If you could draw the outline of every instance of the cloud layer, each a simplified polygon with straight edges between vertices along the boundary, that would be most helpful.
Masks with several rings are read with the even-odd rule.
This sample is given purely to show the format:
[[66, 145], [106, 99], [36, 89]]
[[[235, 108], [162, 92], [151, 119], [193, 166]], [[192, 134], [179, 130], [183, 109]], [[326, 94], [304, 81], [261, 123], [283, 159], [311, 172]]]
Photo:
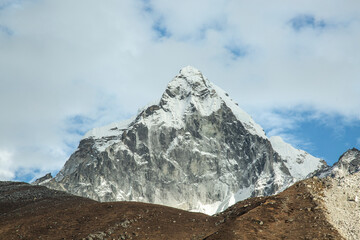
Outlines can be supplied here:
[[268, 123], [271, 118], [273, 123], [265, 127], [274, 133], [286, 135], [286, 131], [295, 127], [302, 121], [300, 114], [289, 119], [278, 111], [310, 111], [314, 114], [336, 115], [351, 121], [358, 121], [360, 117], [360, 83], [359, 79], [360, 53], [360, 3], [356, 1], [294, 1], [287, 3], [283, 1], [195, 1], [133, 0], [99, 2], [92, 0], [69, 1], [25, 0], [12, 1], [0, 0], [0, 106], [2, 110], [0, 121], [0, 179], [22, 179], [40, 175], [47, 171], [57, 171], [62, 166], [82, 135], [90, 128], [126, 118], [135, 113], [143, 105], [160, 97], [168, 82], [183, 66], [192, 65], [198, 68], [212, 81], [224, 89], [262, 124]]

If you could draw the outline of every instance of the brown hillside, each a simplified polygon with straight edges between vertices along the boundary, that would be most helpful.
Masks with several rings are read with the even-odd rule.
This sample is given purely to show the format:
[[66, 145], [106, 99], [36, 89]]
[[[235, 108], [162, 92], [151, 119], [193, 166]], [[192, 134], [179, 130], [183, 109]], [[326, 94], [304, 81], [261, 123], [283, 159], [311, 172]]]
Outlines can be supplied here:
[[44, 187], [34, 186], [24, 183], [0, 182], [0, 239], [157, 239], [314, 239], [341, 239], [340, 235], [326, 220], [321, 202], [315, 194], [321, 194], [325, 182], [315, 179], [310, 179], [296, 184], [282, 193], [275, 196], [254, 198], [240, 202], [221, 213], [215, 216], [208, 216], [204, 214], [188, 212], [177, 209], [151, 204], [128, 202], [99, 203], [91, 200], [70, 195], [63, 192], [50, 190]]

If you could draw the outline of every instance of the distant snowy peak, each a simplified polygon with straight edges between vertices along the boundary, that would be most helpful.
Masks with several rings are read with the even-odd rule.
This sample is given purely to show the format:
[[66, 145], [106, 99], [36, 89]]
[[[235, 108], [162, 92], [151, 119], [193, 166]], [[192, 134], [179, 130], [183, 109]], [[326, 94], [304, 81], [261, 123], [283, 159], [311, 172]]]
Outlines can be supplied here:
[[274, 136], [270, 137], [270, 141], [274, 150], [285, 160], [284, 162], [286, 166], [289, 170], [292, 176], [297, 180], [303, 179], [308, 175], [313, 172], [319, 169], [326, 167], [326, 164], [323, 159], [317, 158], [302, 150], [297, 149], [285, 142], [283, 140], [280, 136]]

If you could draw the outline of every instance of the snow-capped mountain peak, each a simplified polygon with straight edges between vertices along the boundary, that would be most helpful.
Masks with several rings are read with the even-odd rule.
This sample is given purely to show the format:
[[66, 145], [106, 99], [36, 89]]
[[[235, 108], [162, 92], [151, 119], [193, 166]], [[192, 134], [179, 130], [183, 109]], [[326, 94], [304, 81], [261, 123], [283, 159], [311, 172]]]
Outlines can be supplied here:
[[230, 108], [230, 109], [237, 118], [251, 134], [257, 135], [263, 138], [267, 138], [264, 131], [257, 123], [256, 124], [249, 114], [239, 108], [238, 104], [233, 101], [226, 92], [208, 80], [200, 71], [193, 67], [188, 66], [181, 69], [179, 74], [169, 83], [160, 101], [160, 105], [166, 112], [170, 112], [174, 122], [181, 123], [181, 119], [183, 119], [184, 114], [187, 114], [198, 111], [203, 116], [208, 116], [217, 111], [223, 106]]
[[[193, 89], [197, 89], [197, 87], [204, 87], [208, 87], [210, 83], [207, 78], [205, 78], [201, 72], [197, 69], [191, 66], [186, 66], [180, 70], [179, 75], [180, 78], [183, 77]], [[200, 89], [197, 90], [201, 90], [201, 88]]]
[[[299, 150], [294, 149], [280, 141], [275, 141], [274, 148], [262, 128], [221, 89], [212, 83], [196, 68], [188, 66], [180, 70], [179, 74], [168, 84], [159, 102], [146, 107], [133, 118], [125, 122], [115, 123], [89, 131], [81, 141], [78, 148], [71, 156], [57, 176], [43, 185], [102, 201], [138, 201], [156, 203], [194, 211], [200, 211], [212, 214], [225, 208], [238, 201], [252, 196], [269, 195], [283, 190], [313, 169], [301, 164], [295, 166], [299, 168], [304, 168], [304, 172], [294, 168], [298, 155], [304, 154], [304, 162], [311, 158]], [[285, 147], [287, 155], [280, 157]], [[276, 152], [277, 146], [280, 152]]]

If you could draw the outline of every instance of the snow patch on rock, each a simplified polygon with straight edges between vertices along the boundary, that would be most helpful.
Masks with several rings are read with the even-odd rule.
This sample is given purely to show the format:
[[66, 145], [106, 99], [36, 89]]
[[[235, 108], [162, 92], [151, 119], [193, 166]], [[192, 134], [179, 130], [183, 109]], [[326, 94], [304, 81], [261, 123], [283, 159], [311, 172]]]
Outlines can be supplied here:
[[288, 169], [293, 177], [298, 181], [303, 179], [311, 173], [320, 168], [324, 165], [323, 160], [319, 158], [317, 158], [302, 150], [297, 149], [285, 142], [283, 140], [280, 136], [274, 136], [270, 137], [270, 141], [274, 150], [285, 160], [285, 164]]

